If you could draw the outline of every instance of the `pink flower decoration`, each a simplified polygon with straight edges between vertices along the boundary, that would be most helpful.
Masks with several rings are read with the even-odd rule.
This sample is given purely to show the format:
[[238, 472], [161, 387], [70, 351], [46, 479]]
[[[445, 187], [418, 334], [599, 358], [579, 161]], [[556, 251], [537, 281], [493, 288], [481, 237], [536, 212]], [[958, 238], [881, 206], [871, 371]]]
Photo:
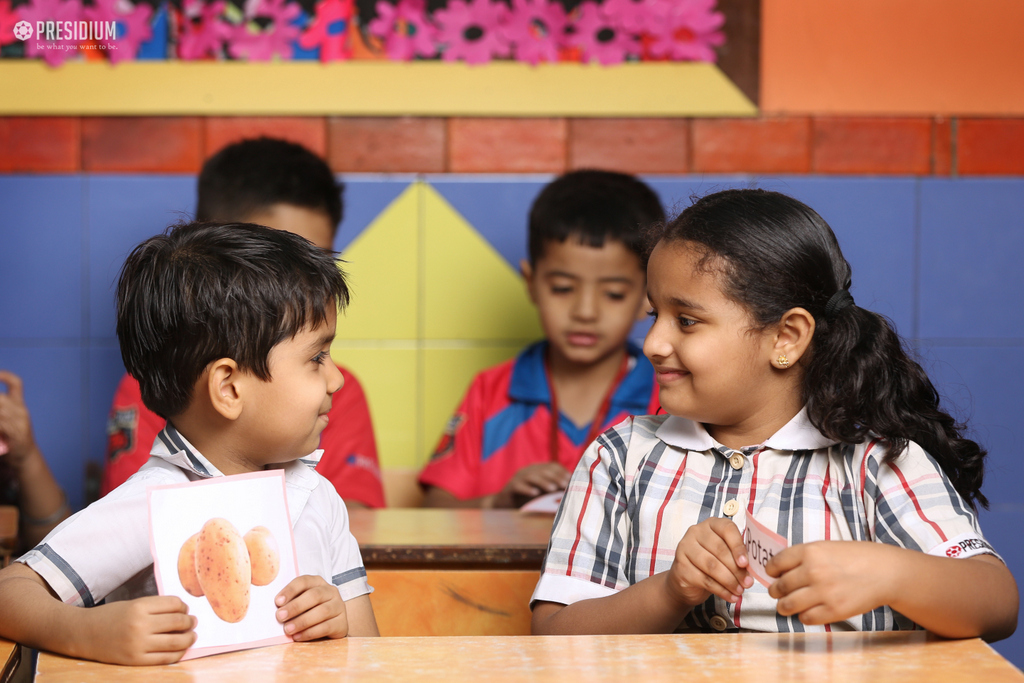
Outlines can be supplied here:
[[725, 41], [723, 33], [719, 30], [725, 22], [724, 14], [714, 11], [717, 0], [648, 0], [651, 8], [650, 20], [643, 40], [646, 54], [655, 59], [684, 60], [714, 62], [717, 56], [713, 47], [722, 45]]
[[512, 11], [504, 28], [505, 37], [513, 44], [513, 55], [515, 59], [535, 65], [542, 61], [553, 62], [558, 61], [559, 49], [563, 46], [568, 20], [563, 6], [549, 0], [513, 0]]
[[14, 36], [14, 27], [20, 20], [18, 13], [11, 9], [11, 4], [10, 0], [0, 0], [0, 44], [5, 44], [14, 42], [18, 39]]
[[606, 0], [602, 5], [603, 12], [625, 30], [634, 33], [640, 33], [646, 29], [651, 14], [648, 0]]
[[[17, 10], [20, 20], [28, 21], [35, 30], [37, 22], [54, 21], [59, 22], [80, 20], [83, 16], [80, 0], [33, 0], [30, 4], [20, 6]], [[42, 56], [48, 65], [57, 66], [79, 50], [77, 41], [63, 40], [48, 40], [43, 36], [34, 35], [25, 42], [25, 56]]]
[[107, 46], [106, 54], [112, 63], [134, 59], [141, 44], [149, 40], [152, 34], [152, 29], [149, 23], [152, 7], [143, 3], [134, 5], [127, 0], [95, 0], [92, 7], [86, 7], [83, 11], [85, 19], [89, 21], [116, 22], [115, 39], [110, 41], [103, 41]]
[[316, 6], [316, 16], [299, 40], [299, 45], [306, 50], [320, 46], [320, 60], [324, 62], [343, 60], [351, 57], [351, 47], [348, 42], [348, 27], [353, 15], [354, 0], [324, 0]]
[[470, 64], [480, 64], [485, 63], [496, 57], [508, 57], [510, 50], [510, 45], [504, 34], [502, 26], [509, 13], [509, 7], [497, 0], [472, 0], [468, 3], [463, 0], [451, 0], [446, 9], [437, 10], [433, 16], [439, 27], [438, 41], [444, 45], [443, 60], [448, 61], [463, 60]]
[[405, 61], [411, 60], [414, 56], [431, 57], [437, 53], [436, 42], [439, 29], [427, 18], [425, 0], [400, 0], [397, 5], [381, 0], [376, 5], [377, 17], [368, 23], [368, 28], [370, 34], [383, 39], [385, 52], [390, 59]]
[[178, 38], [177, 52], [180, 59], [187, 60], [195, 60], [220, 56], [224, 43], [232, 36], [232, 27], [221, 18], [226, 4], [224, 0], [209, 2], [202, 0], [186, 0], [184, 4]]
[[[285, 59], [292, 58], [292, 44], [301, 34], [301, 29], [291, 23], [301, 12], [300, 6], [287, 0], [257, 0], [255, 4], [247, 6], [245, 17], [241, 25], [233, 27], [228, 49], [229, 53], [236, 58], [245, 58], [252, 61], [268, 61], [275, 55]], [[254, 21], [258, 18], [270, 20], [270, 24], [264, 30]]]
[[582, 60], [586, 62], [596, 59], [603, 65], [621, 63], [628, 57], [637, 56], [640, 52], [640, 45], [636, 37], [620, 25], [599, 6], [590, 0], [588, 0], [577, 7], [576, 12], [578, 17], [572, 27], [575, 29], [568, 38], [568, 44], [580, 49]]

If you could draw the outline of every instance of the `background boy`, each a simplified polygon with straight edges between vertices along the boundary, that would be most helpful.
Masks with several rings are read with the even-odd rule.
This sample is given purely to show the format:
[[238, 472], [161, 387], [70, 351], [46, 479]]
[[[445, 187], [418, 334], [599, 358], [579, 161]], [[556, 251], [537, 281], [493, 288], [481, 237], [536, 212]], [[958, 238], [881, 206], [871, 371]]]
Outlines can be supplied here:
[[[225, 221], [254, 223], [299, 234], [323, 249], [330, 250], [343, 213], [343, 185], [337, 182], [326, 162], [305, 148], [282, 139], [258, 138], [229, 145], [205, 162], [198, 180], [196, 219], [202, 221]], [[385, 506], [376, 447], [368, 405], [360, 383], [350, 371], [338, 365], [345, 383], [333, 399], [331, 421], [323, 432], [321, 446], [326, 453], [317, 470], [332, 483], [350, 508]], [[125, 481], [148, 460], [151, 445], [165, 422], [142, 404], [138, 382], [126, 373], [117, 387], [108, 422], [108, 450], [101, 491], [104, 496]]]
[[333, 488], [303, 460], [319, 460], [318, 442], [342, 376], [329, 357], [339, 307], [348, 304], [348, 288], [332, 256], [293, 234], [254, 225], [193, 223], [181, 225], [136, 247], [123, 266], [117, 291], [117, 329], [124, 365], [139, 380], [145, 405], [168, 421], [150, 451], [153, 456], [129, 482], [66, 521], [33, 550], [0, 573], [0, 635], [26, 645], [78, 657], [123, 664], [157, 664], [177, 661], [195, 639], [195, 621], [180, 598], [156, 595], [149, 538], [146, 488], [278, 467], [285, 473], [300, 575], [275, 598], [284, 631], [298, 640], [377, 634], [366, 576], [344, 505]]
[[645, 314], [646, 278], [641, 253], [641, 228], [665, 218], [656, 194], [638, 179], [621, 173], [589, 170], [567, 173], [545, 187], [532, 205], [529, 221], [529, 260], [520, 265], [532, 300], [537, 308], [546, 339], [528, 347], [515, 359], [481, 372], [474, 380], [418, 482], [426, 489], [425, 506], [511, 507], [539, 494], [564, 489], [585, 447], [605, 429], [631, 414], [657, 413], [657, 387], [652, 366], [628, 338], [632, 325]]

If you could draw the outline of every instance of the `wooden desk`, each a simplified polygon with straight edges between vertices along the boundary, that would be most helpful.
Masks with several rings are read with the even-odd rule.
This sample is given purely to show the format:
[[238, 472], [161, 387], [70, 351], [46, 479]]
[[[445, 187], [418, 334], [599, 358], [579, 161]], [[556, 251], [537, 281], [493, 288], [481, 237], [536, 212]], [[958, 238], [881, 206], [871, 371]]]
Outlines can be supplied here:
[[12, 677], [20, 662], [20, 658], [21, 648], [15, 643], [0, 638], [0, 683], [7, 683]]
[[371, 600], [382, 635], [393, 636], [529, 635], [530, 617], [528, 602], [538, 578], [554, 517], [526, 515], [510, 510], [385, 509], [351, 511], [351, 529], [359, 543], [370, 584], [375, 588]]
[[674, 683], [681, 681], [714, 683], [800, 681], [811, 683], [886, 681], [1022, 683], [1024, 675], [980, 640], [942, 641], [921, 632], [883, 633], [630, 636], [422, 638], [352, 639], [283, 645], [204, 658], [170, 666], [133, 668], [104, 665], [44, 654], [39, 658], [37, 683], [124, 682], [260, 683], [264, 681], [306, 683], [319, 680], [448, 682], [461, 681], [565, 683], [574, 680], [621, 683], [625, 680]]

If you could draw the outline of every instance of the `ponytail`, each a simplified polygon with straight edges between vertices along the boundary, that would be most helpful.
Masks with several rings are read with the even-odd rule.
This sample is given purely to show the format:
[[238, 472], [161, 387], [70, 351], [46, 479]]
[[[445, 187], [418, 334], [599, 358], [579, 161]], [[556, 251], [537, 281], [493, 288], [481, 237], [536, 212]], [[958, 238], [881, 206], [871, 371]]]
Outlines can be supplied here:
[[650, 236], [650, 247], [660, 241], [686, 241], [704, 252], [703, 265], [715, 260], [720, 265], [726, 294], [746, 308], [757, 327], [765, 329], [779, 322], [786, 311], [801, 306], [814, 316], [816, 326], [804, 372], [803, 397], [812, 424], [825, 436], [846, 443], [859, 443], [881, 436], [889, 443], [888, 462], [904, 451], [909, 441], [915, 441], [937, 461], [958, 492], [972, 507], [988, 505], [981, 488], [986, 450], [961, 435], [965, 427], [939, 407], [939, 395], [922, 367], [908, 355], [899, 336], [886, 318], [856, 306], [850, 296], [851, 270], [831, 229], [815, 211], [795, 199], [774, 192], [750, 189], [722, 191], [699, 199], [668, 225], [657, 228]]

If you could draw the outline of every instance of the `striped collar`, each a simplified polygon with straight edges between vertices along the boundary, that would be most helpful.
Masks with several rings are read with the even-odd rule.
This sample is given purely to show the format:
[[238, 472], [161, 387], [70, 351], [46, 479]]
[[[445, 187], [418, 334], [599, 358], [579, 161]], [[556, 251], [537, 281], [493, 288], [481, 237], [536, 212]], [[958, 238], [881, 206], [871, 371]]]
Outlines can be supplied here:
[[[805, 407], [785, 425], [760, 446], [780, 451], [816, 450], [828, 447], [840, 442], [823, 435], [810, 421]], [[708, 433], [703, 425], [688, 419], [676, 416], [669, 416], [657, 431], [655, 436], [670, 445], [692, 451], [707, 451], [721, 447]]]

